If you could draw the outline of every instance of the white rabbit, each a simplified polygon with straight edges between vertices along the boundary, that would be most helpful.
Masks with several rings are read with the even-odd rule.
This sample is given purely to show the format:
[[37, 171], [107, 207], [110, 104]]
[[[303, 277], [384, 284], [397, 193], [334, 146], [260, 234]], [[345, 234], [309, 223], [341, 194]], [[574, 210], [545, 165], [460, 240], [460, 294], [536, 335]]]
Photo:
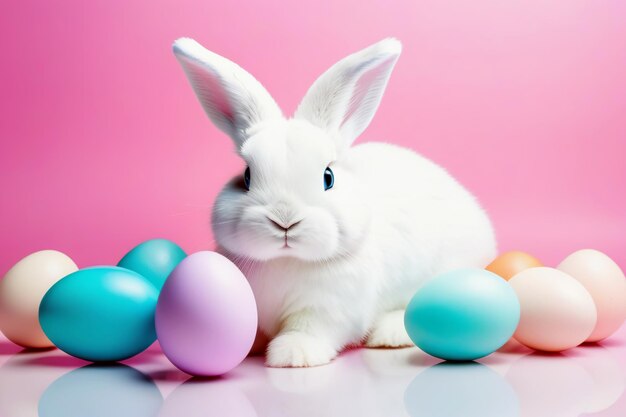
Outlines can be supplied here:
[[388, 38], [341, 60], [316, 80], [305, 96], [292, 119], [284, 118], [278, 106], [260, 83], [238, 65], [205, 49], [192, 39], [181, 38], [172, 47], [203, 107], [216, 126], [230, 136], [248, 168], [224, 187], [214, 206], [212, 224], [219, 251], [235, 262], [249, 279], [258, 305], [260, 332], [271, 341], [267, 347], [266, 364], [275, 367], [301, 367], [328, 364], [344, 347], [364, 341], [367, 347], [399, 347], [412, 345], [403, 325], [404, 309], [415, 291], [429, 278], [444, 271], [464, 267], [484, 267], [495, 255], [496, 247], [492, 224], [473, 196], [439, 166], [407, 149], [385, 143], [369, 143], [351, 146], [373, 118], [401, 49], [400, 41]]

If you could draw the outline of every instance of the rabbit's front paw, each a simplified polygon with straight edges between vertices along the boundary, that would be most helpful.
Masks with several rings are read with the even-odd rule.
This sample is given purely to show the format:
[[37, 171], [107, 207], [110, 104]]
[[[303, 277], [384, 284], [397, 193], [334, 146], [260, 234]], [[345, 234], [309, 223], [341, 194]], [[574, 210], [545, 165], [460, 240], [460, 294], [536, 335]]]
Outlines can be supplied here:
[[332, 346], [320, 339], [304, 333], [298, 332], [290, 332], [278, 336], [270, 342], [267, 351], [266, 360], [266, 364], [271, 367], [307, 367], [323, 365], [328, 363], [337, 356], [337, 352]]
[[375, 323], [368, 336], [365, 345], [371, 348], [396, 348], [413, 346], [413, 343], [409, 337], [404, 326], [404, 310], [395, 310], [385, 314]]

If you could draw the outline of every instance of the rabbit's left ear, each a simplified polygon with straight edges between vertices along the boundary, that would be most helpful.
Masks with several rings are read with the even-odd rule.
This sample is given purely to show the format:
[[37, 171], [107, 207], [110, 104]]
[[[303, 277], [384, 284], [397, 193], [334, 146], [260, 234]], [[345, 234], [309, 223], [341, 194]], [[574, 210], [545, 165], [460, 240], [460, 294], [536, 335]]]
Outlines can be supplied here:
[[332, 134], [338, 134], [340, 143], [337, 144], [340, 149], [349, 147], [352, 143], [368, 126], [377, 110], [391, 73], [402, 49], [401, 43], [396, 39], [388, 38], [346, 57], [334, 65], [318, 78], [308, 91], [299, 106], [294, 117], [304, 119], [328, 131]]

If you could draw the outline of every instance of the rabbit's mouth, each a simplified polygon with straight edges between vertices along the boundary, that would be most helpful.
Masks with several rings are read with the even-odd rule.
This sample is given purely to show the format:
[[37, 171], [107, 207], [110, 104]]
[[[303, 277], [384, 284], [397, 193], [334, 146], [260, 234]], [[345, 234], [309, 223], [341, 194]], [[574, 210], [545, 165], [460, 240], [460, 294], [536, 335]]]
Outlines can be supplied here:
[[284, 243], [281, 249], [289, 249], [293, 247], [289, 246], [288, 237], [287, 232], [285, 232], [284, 241]]

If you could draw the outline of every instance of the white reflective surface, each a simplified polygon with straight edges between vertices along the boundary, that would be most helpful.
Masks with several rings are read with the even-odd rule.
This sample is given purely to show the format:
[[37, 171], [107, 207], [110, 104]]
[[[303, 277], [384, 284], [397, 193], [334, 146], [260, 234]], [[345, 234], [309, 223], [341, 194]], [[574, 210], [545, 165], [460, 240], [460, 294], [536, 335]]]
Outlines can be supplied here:
[[0, 417], [68, 417], [131, 416], [135, 417], [256, 416], [427, 416], [572, 417], [576, 416], [619, 417], [626, 416], [626, 326], [619, 333], [601, 344], [583, 346], [561, 354], [535, 353], [512, 342], [494, 354], [475, 363], [447, 363], [433, 358], [416, 349], [382, 350], [354, 349], [346, 352], [330, 365], [306, 369], [273, 369], [264, 367], [261, 357], [250, 358], [230, 373], [220, 378], [210, 379], [192, 378], [176, 369], [163, 357], [157, 345], [123, 364], [105, 366], [93, 365], [70, 357], [57, 350], [28, 352], [0, 338]]

